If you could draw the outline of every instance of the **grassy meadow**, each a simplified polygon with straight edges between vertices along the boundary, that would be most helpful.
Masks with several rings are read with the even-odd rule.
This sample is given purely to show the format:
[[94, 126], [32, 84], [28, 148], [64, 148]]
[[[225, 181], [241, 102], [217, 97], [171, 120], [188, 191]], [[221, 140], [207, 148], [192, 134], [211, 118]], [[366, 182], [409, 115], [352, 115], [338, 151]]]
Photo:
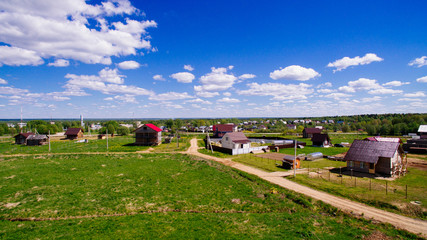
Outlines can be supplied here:
[[[270, 239], [274, 238], [299, 239], [349, 239], [378, 236], [400, 239], [415, 239], [415, 235], [396, 229], [390, 225], [380, 224], [347, 215], [328, 205], [314, 201], [301, 195], [274, 186], [258, 178], [217, 163], [180, 154], [158, 154], [92, 155], [79, 154], [73, 155], [13, 156], [3, 156], [0, 161], [0, 239], [96, 238], [108, 239], [127, 238], [151, 239], [155, 238], [186, 239], [224, 238], [229, 239]], [[23, 220], [27, 218], [35, 218], [42, 221], [10, 221], [11, 219]]]

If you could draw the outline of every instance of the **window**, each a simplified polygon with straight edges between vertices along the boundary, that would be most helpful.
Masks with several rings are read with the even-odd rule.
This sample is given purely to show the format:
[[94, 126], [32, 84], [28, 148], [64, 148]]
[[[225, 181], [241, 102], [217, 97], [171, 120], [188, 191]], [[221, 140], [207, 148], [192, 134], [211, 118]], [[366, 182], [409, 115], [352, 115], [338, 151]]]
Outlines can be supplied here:
[[228, 141], [228, 137], [226, 137], [225, 140]]
[[353, 161], [349, 161], [348, 165], [349, 167], [353, 167]]
[[375, 164], [374, 163], [370, 163], [369, 167], [370, 169], [374, 169], [375, 168]]
[[360, 168], [364, 168], [364, 162], [360, 162]]

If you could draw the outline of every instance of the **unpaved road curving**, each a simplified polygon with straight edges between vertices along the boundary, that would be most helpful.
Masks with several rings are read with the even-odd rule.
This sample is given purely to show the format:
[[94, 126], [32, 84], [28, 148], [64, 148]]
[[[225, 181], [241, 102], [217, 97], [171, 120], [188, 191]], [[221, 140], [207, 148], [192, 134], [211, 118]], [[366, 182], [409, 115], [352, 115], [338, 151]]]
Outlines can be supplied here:
[[407, 217], [382, 210], [343, 198], [337, 197], [333, 195], [310, 188], [291, 181], [284, 178], [280, 174], [265, 172], [265, 171], [234, 162], [229, 159], [224, 159], [199, 153], [197, 150], [197, 139], [195, 138], [191, 140], [191, 146], [185, 153], [197, 156], [203, 158], [215, 161], [234, 168], [257, 176], [272, 183], [285, 188], [305, 195], [317, 200], [319, 200], [329, 204], [345, 212], [352, 213], [363, 217], [367, 219], [373, 219], [385, 223], [389, 223], [398, 228], [406, 230], [413, 233], [420, 234], [424, 237], [427, 237], [427, 221], [420, 220]]

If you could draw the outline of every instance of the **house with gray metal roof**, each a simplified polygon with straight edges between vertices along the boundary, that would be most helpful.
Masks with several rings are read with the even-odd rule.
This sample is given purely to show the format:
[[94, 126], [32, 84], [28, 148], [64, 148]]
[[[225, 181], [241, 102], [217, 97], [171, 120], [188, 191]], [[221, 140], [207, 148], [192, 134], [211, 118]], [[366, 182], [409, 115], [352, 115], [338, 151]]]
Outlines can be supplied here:
[[401, 175], [405, 173], [407, 160], [405, 160], [404, 152], [399, 142], [369, 141], [359, 140], [355, 140], [352, 144], [344, 159], [347, 163], [347, 169], [350, 170], [375, 174], [377, 173], [390, 176]]

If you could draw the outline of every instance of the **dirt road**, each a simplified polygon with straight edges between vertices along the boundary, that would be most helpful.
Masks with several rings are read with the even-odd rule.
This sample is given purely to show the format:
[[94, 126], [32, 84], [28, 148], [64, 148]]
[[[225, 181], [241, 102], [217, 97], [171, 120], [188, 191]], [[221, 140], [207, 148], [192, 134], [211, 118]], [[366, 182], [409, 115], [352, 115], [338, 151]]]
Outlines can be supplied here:
[[191, 139], [191, 146], [185, 153], [197, 156], [203, 158], [215, 161], [234, 168], [257, 176], [272, 183], [285, 188], [305, 195], [317, 200], [319, 200], [329, 204], [343, 211], [361, 216], [367, 219], [373, 219], [382, 222], [391, 224], [398, 228], [403, 229], [413, 233], [420, 234], [424, 237], [427, 237], [427, 221], [419, 220], [406, 217], [368, 206], [364, 204], [335, 196], [324, 192], [318, 191], [283, 178], [283, 173], [279, 174], [275, 172], [271, 173], [258, 169], [234, 162], [229, 159], [224, 159], [199, 153], [197, 150], [197, 139]]

